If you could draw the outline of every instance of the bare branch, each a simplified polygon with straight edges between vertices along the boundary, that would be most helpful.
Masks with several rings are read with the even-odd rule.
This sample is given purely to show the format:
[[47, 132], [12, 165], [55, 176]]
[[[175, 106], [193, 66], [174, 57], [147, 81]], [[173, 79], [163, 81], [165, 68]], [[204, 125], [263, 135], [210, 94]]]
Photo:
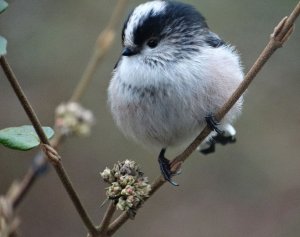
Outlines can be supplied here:
[[81, 79], [74, 91], [73, 95], [71, 97], [70, 101], [78, 101], [82, 96], [87, 87], [90, 83], [92, 79], [98, 65], [111, 47], [113, 42], [114, 42], [116, 31], [117, 24], [119, 23], [123, 14], [122, 14], [126, 8], [128, 0], [119, 0], [116, 6], [106, 27], [100, 34], [96, 42], [94, 51], [83, 74]]
[[[18, 188], [17, 192], [12, 201], [14, 209], [15, 208], [17, 208], [31, 188], [34, 184], [38, 177], [42, 175], [47, 169], [48, 165], [48, 161], [43, 152], [39, 152], [33, 159], [33, 163], [28, 169], [26, 173], [23, 178], [19, 181], [18, 182]], [[55, 135], [55, 136], [50, 142], [51, 146], [56, 149], [58, 145], [62, 140], [63, 137], [59, 135]]]
[[[97, 232], [96, 228], [93, 224], [87, 213], [83, 207], [78, 196], [73, 187], [66, 173], [60, 160], [56, 160], [57, 156], [53, 156], [53, 152], [57, 154], [53, 148], [57, 148], [63, 139], [63, 135], [57, 134], [55, 137], [50, 143], [44, 135], [39, 122], [24, 94], [25, 93], [17, 93], [18, 97], [24, 104], [26, 112], [34, 126], [44, 146], [43, 146], [47, 156], [54, 166], [69, 195], [82, 219], [91, 234], [95, 235]], [[86, 90], [88, 85], [91, 81], [97, 66], [111, 47], [115, 37], [115, 29], [120, 20], [128, 2], [128, 0], [119, 0], [117, 4], [106, 28], [102, 31], [97, 40], [95, 49], [81, 80], [75, 90], [70, 100], [74, 100], [78, 101]], [[40, 174], [39, 167], [30, 167], [22, 180], [18, 184], [18, 189], [12, 200], [13, 206], [15, 209], [20, 203], [33, 185], [35, 181]], [[15, 78], [12, 71], [4, 58], [1, 58], [1, 66], [3, 63], [3, 71], [6, 67], [6, 73], [11, 74], [11, 78]], [[112, 209], [108, 209], [105, 218], [104, 226], [105, 231], [110, 223], [105, 223], [111, 220], [113, 213], [111, 213]], [[43, 156], [40, 160], [40, 167], [47, 165], [47, 159], [42, 154], [37, 154], [37, 157]], [[14, 87], [15, 91], [22, 91], [18, 83], [11, 83]]]
[[123, 224], [125, 224], [128, 219], [130, 219], [130, 217], [128, 213], [126, 212], [122, 213], [109, 227], [107, 233], [108, 236], [112, 236]]
[[13, 200], [12, 201], [13, 208], [16, 209], [23, 199], [30, 189], [30, 188], [34, 182], [37, 176], [34, 175], [34, 170], [31, 168], [30, 168], [19, 184], [18, 182], [18, 193], [15, 195]]
[[45, 147], [44, 151], [53, 165], [59, 177], [71, 199], [82, 220], [90, 233], [93, 234], [97, 233], [97, 230], [87, 213], [80, 200], [71, 182], [55, 149], [51, 147], [50, 143], [43, 131], [40, 123], [33, 109], [25, 95], [17, 79], [4, 56], [0, 57], [0, 63], [3, 70], [6, 76], [15, 92], [15, 93], [24, 109], [28, 117], [33, 125], [38, 136], [41, 142]]
[[105, 214], [104, 215], [103, 219], [100, 225], [99, 231], [98, 231], [100, 235], [105, 235], [107, 232], [109, 225], [114, 214], [116, 210], [116, 206], [113, 201], [111, 201], [107, 209]]
[[[128, 0], [119, 0], [116, 6], [108, 24], [106, 28], [101, 33], [98, 38], [96, 46], [94, 51], [82, 77], [82, 78], [76, 87], [70, 100], [79, 101], [83, 95], [92, 79], [92, 77], [96, 69], [104, 55], [104, 53], [99, 53], [104, 47], [106, 53], [111, 47], [112, 43], [114, 39], [114, 33], [112, 38], [108, 36], [113, 34], [107, 34], [107, 29], [113, 32], [117, 25], [120, 21], [123, 14], [121, 13], [125, 10]], [[19, 184], [20, 189], [15, 198], [12, 202], [15, 209], [18, 206], [29, 191], [37, 179], [41, 175], [39, 169], [44, 166], [47, 166], [47, 157], [42, 157], [39, 162], [40, 162], [38, 167], [30, 167]], [[63, 140], [64, 136], [56, 132], [55, 136], [50, 142], [51, 146], [56, 149], [60, 145]], [[38, 153], [37, 157], [42, 155], [44, 154]], [[105, 42], [102, 41], [106, 38]], [[102, 46], [106, 44], [106, 47]]]

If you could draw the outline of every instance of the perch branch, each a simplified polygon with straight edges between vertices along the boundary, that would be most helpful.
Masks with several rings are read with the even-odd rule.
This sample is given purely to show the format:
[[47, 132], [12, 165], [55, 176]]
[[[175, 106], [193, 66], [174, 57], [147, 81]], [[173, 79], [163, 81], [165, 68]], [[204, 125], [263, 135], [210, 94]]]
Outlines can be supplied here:
[[[296, 6], [292, 12], [289, 17], [285, 17], [275, 28], [273, 33], [270, 38], [269, 42], [247, 74], [246, 75], [243, 81], [233, 94], [220, 110], [216, 114], [215, 116], [218, 121], [220, 121], [232, 107], [237, 101], [249, 86], [250, 84], [268, 60], [278, 48], [282, 47], [282, 46], [292, 33], [295, 22], [300, 13], [300, 1]], [[206, 126], [202, 131], [190, 145], [180, 154], [172, 160], [171, 165], [171, 169], [174, 173], [180, 165], [187, 159], [204, 140], [211, 132], [210, 126]], [[129, 216], [125, 211], [109, 226], [108, 230], [109, 236], [113, 235], [129, 218]], [[163, 176], [159, 176], [152, 184], [152, 191], [150, 197], [165, 183]]]
[[56, 151], [50, 145], [50, 143], [43, 131], [43, 130], [37, 116], [25, 95], [16, 77], [4, 56], [0, 57], [0, 63], [3, 70], [15, 93], [24, 109], [34, 128], [44, 148], [43, 150], [48, 158], [50, 160], [54, 167], [69, 196], [72, 201], [82, 220], [90, 233], [93, 234], [97, 233], [97, 230], [87, 213], [80, 200], [66, 172], [64, 168], [60, 158]]

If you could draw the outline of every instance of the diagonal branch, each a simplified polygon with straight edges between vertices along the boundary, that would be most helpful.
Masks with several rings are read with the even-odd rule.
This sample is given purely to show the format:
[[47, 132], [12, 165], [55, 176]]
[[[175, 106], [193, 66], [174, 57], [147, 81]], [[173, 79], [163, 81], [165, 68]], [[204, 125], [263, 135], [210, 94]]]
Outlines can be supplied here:
[[[101, 32], [99, 36], [94, 50], [86, 69], [85, 70], [81, 79], [73, 93], [70, 100], [79, 101], [85, 92], [88, 86], [91, 82], [96, 69], [100, 62], [111, 47], [113, 42], [115, 38], [115, 32], [117, 25], [120, 21], [124, 11], [128, 3], [128, 0], [119, 0], [107, 25], [105, 29]], [[40, 171], [47, 167], [47, 160], [43, 154], [39, 153], [34, 160], [38, 159], [39, 164], [35, 165], [29, 168], [27, 172], [23, 178], [18, 184], [18, 188], [17, 192], [12, 201], [14, 208], [17, 208], [21, 202], [42, 172]], [[57, 148], [62, 142], [64, 137], [60, 133], [53, 138], [50, 143], [52, 147]], [[91, 218], [86, 218], [87, 225], [91, 226], [87, 229], [94, 229], [91, 221], [87, 220]], [[81, 205], [79, 199], [76, 201]]]
[[15, 210], [19, 205], [28, 192], [29, 192], [30, 188], [33, 184], [38, 176], [36, 175], [34, 175], [34, 171], [31, 167], [27, 172], [23, 178], [21, 182], [17, 182], [18, 187], [16, 191], [17, 192], [15, 196], [13, 197], [12, 201], [12, 205]]
[[110, 49], [115, 38], [117, 25], [120, 21], [128, 2], [128, 0], [119, 0], [110, 18], [109, 22], [104, 30], [99, 35], [95, 45], [95, 48], [81, 79], [78, 84], [73, 93], [70, 100], [75, 102], [79, 100], [88, 86], [91, 82], [95, 73], [97, 67], [99, 63], [104, 57], [108, 51]]
[[[275, 28], [273, 33], [267, 45], [258, 58], [254, 64], [246, 75], [243, 81], [233, 94], [220, 110], [219, 110], [215, 116], [219, 122], [233, 106], [249, 86], [258, 73], [262, 68], [275, 51], [283, 45], [292, 33], [294, 24], [300, 13], [300, 0], [288, 18], [286, 16]], [[178, 168], [195, 150], [204, 140], [211, 132], [210, 126], [206, 126], [202, 131], [190, 145], [180, 154], [172, 160], [171, 165], [171, 169], [174, 173]], [[128, 212], [124, 212], [109, 226], [108, 233], [109, 236], [113, 235], [129, 218]], [[149, 198], [166, 182], [162, 176], [158, 176], [152, 185], [152, 191]]]
[[81, 202], [63, 166], [62, 162], [59, 156], [55, 150], [50, 146], [50, 143], [43, 131], [39, 120], [28, 100], [25, 95], [17, 79], [4, 56], [0, 57], [0, 63], [3, 70], [14, 91], [25, 111], [28, 117], [33, 125], [38, 136], [44, 148], [43, 150], [45, 154], [51, 162], [55, 169], [68, 194], [72, 201], [82, 220], [90, 233], [93, 234], [97, 233], [97, 229], [92, 222]]
[[[123, 14], [122, 14], [126, 8], [128, 0], [119, 0], [109, 21], [106, 28], [101, 32], [98, 38], [110, 38], [110, 40], [109, 43], [103, 44], [108, 41], [102, 41], [102, 43], [98, 40], [94, 51], [80, 81], [77, 86], [73, 93], [70, 100], [79, 101], [86, 91], [87, 87], [91, 82], [97, 66], [98, 66], [104, 56], [104, 51], [108, 51], [111, 47], [114, 40], [114, 35], [112, 39], [109, 36], [108, 32], [115, 32], [117, 24], [119, 23]], [[38, 153], [34, 159], [34, 163], [33, 167], [29, 167], [25, 175], [19, 183], [18, 181], [18, 188], [17, 193], [12, 201], [14, 208], [17, 208], [31, 188], [39, 176], [43, 174], [46, 169], [48, 165], [46, 157], [42, 153]], [[65, 137], [63, 135], [56, 133], [54, 138], [50, 142], [52, 147], [57, 148], [61, 144]], [[37, 159], [39, 164], [35, 164]], [[110, 29], [110, 31], [106, 30], [106, 29]]]
[[[15, 194], [12, 200], [13, 208], [16, 209], [20, 204], [33, 186], [37, 179], [45, 173], [48, 169], [49, 168], [48, 161], [43, 152], [42, 151], [37, 153], [33, 160], [32, 164], [28, 169], [25, 174], [23, 178], [19, 181], [17, 183], [18, 188], [15, 189]], [[55, 137], [51, 139], [50, 143], [53, 148], [57, 149], [58, 146], [61, 142], [63, 137], [59, 135], [55, 135]]]
[[110, 201], [110, 203], [107, 209], [102, 221], [98, 230], [98, 233], [101, 235], [99, 236], [104, 235], [106, 234], [111, 221], [114, 214], [116, 210], [116, 204], [112, 201]]

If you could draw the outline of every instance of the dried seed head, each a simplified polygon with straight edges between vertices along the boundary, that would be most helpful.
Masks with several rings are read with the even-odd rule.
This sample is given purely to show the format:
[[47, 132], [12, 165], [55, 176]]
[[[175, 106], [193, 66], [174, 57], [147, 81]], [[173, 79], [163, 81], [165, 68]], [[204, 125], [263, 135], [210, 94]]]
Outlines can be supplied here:
[[108, 199], [115, 200], [118, 210], [126, 211], [131, 215], [129, 216], [133, 218], [137, 210], [142, 204], [149, 195], [151, 187], [148, 181], [148, 178], [144, 176], [136, 162], [129, 160], [125, 160], [114, 165], [113, 169], [106, 168], [102, 173], [100, 173], [104, 181], [111, 185], [107, 189], [106, 196], [107, 194]]
[[61, 134], [66, 135], [72, 135], [74, 134], [80, 136], [86, 136], [90, 134], [91, 128], [91, 127], [94, 123], [94, 117], [91, 111], [88, 110], [84, 108], [79, 104], [74, 102], [70, 102], [68, 103], [63, 103], [59, 105], [56, 109], [55, 114], [55, 126], [56, 128]]

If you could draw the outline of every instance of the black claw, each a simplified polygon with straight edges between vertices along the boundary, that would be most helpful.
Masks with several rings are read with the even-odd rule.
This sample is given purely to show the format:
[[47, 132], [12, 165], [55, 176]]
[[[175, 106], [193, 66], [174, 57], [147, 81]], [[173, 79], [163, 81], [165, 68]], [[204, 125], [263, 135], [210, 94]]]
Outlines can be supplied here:
[[161, 172], [165, 180], [169, 182], [170, 183], [175, 186], [180, 186], [177, 183], [172, 180], [172, 176], [174, 176], [174, 175], [171, 171], [170, 161], [167, 158], [166, 159], [164, 155], [166, 151], [166, 149], [162, 149], [159, 155], [158, 160]]
[[208, 115], [210, 116], [206, 116], [205, 119], [207, 123], [207, 124], [211, 129], [215, 131], [219, 134], [222, 135], [223, 133], [223, 131], [218, 128], [219, 123], [216, 121], [213, 115]]

